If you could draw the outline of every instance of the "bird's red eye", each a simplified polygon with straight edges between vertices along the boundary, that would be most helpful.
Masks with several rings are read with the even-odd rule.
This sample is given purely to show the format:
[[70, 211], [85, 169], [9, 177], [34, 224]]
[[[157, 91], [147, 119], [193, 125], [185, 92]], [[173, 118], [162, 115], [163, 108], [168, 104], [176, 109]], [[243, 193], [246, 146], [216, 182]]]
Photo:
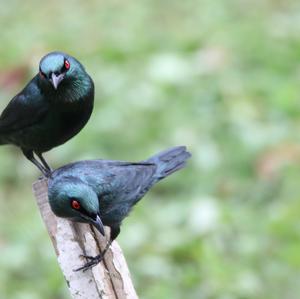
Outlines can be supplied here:
[[44, 79], [45, 77], [45, 76], [41, 70], [39, 73], [40, 77]]
[[73, 206], [71, 207], [77, 210], [79, 210], [81, 206], [80, 207], [80, 203], [76, 200], [72, 200], [71, 205]]
[[64, 65], [67, 71], [70, 67], [70, 64], [68, 60], [65, 60], [64, 63]]

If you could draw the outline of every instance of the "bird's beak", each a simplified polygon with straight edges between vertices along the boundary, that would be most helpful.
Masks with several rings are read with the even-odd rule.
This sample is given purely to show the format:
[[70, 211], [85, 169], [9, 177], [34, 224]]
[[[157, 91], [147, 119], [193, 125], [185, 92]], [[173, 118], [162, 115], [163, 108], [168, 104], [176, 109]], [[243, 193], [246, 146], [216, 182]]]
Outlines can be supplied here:
[[93, 220], [91, 221], [93, 226], [95, 226], [100, 233], [104, 236], [105, 236], [105, 233], [103, 224], [101, 219], [99, 215], [97, 215], [96, 220]]
[[55, 90], [59, 87], [58, 86], [62, 80], [63, 80], [65, 75], [63, 74], [56, 75], [55, 73], [52, 73], [50, 81], [52, 84]]

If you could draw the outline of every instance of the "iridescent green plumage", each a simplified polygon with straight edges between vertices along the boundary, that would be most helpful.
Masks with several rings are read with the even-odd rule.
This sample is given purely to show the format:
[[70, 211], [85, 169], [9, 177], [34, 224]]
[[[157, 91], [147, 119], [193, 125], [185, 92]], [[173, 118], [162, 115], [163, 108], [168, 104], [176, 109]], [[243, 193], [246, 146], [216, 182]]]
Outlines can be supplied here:
[[[159, 153], [147, 160], [135, 163], [119, 161], [99, 160], [82, 161], [69, 164], [53, 171], [52, 176], [48, 181], [49, 185], [48, 192], [49, 202], [52, 210], [58, 217], [65, 217], [75, 221], [85, 222], [93, 224], [102, 233], [104, 234], [103, 225], [109, 226], [111, 230], [110, 241], [102, 254], [95, 257], [89, 257], [90, 261], [80, 269], [84, 270], [97, 264], [103, 257], [110, 244], [118, 235], [120, 231], [120, 226], [124, 218], [127, 217], [134, 205], [146, 194], [149, 189], [159, 181], [179, 170], [185, 167], [187, 159], [191, 156], [184, 146], [178, 146]], [[76, 202], [75, 209], [72, 203]]]
[[[43, 57], [40, 63], [40, 71], [25, 87], [20, 93], [13, 98], [0, 116], [0, 144], [13, 144], [21, 148], [25, 156], [35, 164], [45, 175], [49, 174], [50, 168], [42, 157], [42, 153], [66, 142], [80, 131], [87, 122], [93, 110], [94, 94], [94, 85], [92, 80], [83, 67], [75, 58], [67, 54], [60, 52], [52, 52]], [[41, 159], [42, 165], [34, 158], [34, 152]], [[66, 69], [65, 64], [66, 60], [69, 64], [69, 69]]]

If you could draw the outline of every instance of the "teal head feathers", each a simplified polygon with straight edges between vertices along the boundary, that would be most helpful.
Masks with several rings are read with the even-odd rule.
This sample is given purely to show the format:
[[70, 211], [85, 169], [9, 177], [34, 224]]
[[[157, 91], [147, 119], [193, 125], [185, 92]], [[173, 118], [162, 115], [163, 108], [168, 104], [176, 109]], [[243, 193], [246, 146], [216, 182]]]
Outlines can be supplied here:
[[91, 81], [84, 68], [78, 60], [71, 56], [65, 53], [61, 52], [52, 52], [49, 53], [41, 59], [39, 67], [39, 77], [41, 84], [47, 87], [59, 92], [61, 89], [64, 93], [67, 90], [71, 90], [76, 91], [77, 95], [81, 92], [85, 92], [86, 89], [91, 88]]
[[69, 180], [67, 179], [58, 186], [49, 190], [49, 202], [52, 210], [57, 216], [62, 217], [68, 218], [71, 220], [80, 222], [89, 223], [95, 226], [103, 236], [104, 234], [104, 230], [102, 222], [100, 218], [99, 211], [99, 203], [97, 195], [89, 186], [84, 183], [79, 179], [75, 179], [75, 181], [73, 177]]

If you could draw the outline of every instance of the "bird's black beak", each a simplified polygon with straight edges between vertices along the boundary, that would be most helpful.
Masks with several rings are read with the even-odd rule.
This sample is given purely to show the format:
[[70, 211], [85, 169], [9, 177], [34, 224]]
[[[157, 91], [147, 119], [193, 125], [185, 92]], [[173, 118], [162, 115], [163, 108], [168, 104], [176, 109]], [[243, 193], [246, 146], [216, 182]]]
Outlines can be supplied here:
[[65, 75], [63, 74], [56, 75], [55, 73], [52, 73], [50, 80], [50, 81], [53, 86], [55, 90], [57, 89], [60, 83], [64, 78]]
[[99, 215], [97, 215], [95, 220], [91, 220], [92, 225], [96, 227], [99, 232], [104, 236], [105, 236], [105, 233], [103, 224], [101, 219]]

